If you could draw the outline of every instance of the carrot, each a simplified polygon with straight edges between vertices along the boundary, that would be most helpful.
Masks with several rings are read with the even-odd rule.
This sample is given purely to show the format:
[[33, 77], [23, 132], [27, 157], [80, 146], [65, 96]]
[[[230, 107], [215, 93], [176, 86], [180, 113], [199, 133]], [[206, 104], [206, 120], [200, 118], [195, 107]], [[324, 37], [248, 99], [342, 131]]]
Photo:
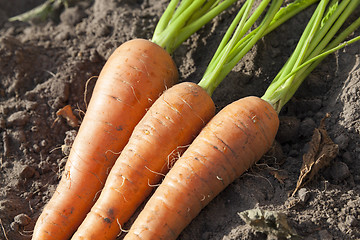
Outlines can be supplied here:
[[[180, 4], [178, 10], [174, 11], [178, 1], [172, 0], [159, 22], [152, 40], [135, 39], [127, 42], [118, 47], [110, 57], [103, 68], [98, 79], [85, 116], [73, 145], [61, 180], [54, 194], [42, 212], [34, 228], [33, 239], [69, 239], [88, 213], [98, 196], [115, 161], [127, 142], [134, 128], [144, 115], [146, 111], [161, 94], [164, 90], [175, 84], [178, 79], [177, 69], [170, 55], [184, 40], [215, 16], [235, 1], [227, 0], [220, 3], [214, 1], [209, 5], [204, 5], [202, 0], [193, 1], [189, 4]], [[200, 7], [203, 14], [197, 18], [193, 18], [194, 14]], [[193, 22], [187, 23], [188, 18]]]
[[[209, 66], [204, 76], [207, 84], [202, 85], [203, 81], [198, 84], [187, 82], [175, 85], [166, 91], [153, 105], [135, 128], [127, 144], [121, 153], [110, 173], [99, 198], [74, 235], [72, 239], [114, 239], [121, 231], [123, 227], [139, 206], [153, 190], [153, 186], [159, 183], [164, 175], [171, 167], [177, 156], [181, 154], [205, 125], [215, 115], [215, 107], [210, 95], [215, 88], [210, 83], [219, 84], [225, 76], [221, 71], [227, 62], [227, 57], [230, 53], [230, 49], [241, 39], [239, 35], [244, 36], [251, 26], [257, 19], [268, 5], [269, 1], [263, 1], [254, 12], [252, 16], [246, 21], [254, 1], [248, 0], [243, 6], [236, 17], [229, 32], [234, 30], [234, 26], [239, 23], [234, 35], [229, 41], [229, 34], [225, 35], [223, 43], [220, 47], [220, 53], [215, 55], [215, 59]], [[261, 29], [257, 29], [256, 34], [253, 34], [242, 48], [243, 55], [261, 38], [281, 5], [281, 1], [274, 1], [270, 8], [261, 25]], [[210, 71], [215, 65], [217, 69]], [[235, 60], [231, 64], [236, 65]]]
[[[261, 98], [253, 96], [243, 98], [228, 105], [212, 118], [184, 153], [176, 162], [149, 200], [131, 227], [124, 240], [140, 239], [145, 240], [170, 239], [176, 239], [181, 232], [199, 213], [211, 200], [262, 157], [270, 148], [277, 132], [279, 124], [278, 114], [285, 101], [295, 93], [294, 88], [298, 88], [298, 80], [302, 80], [311, 72], [307, 70], [315, 67], [324, 57], [337, 49], [360, 39], [357, 37], [343, 44], [337, 45], [355, 29], [360, 26], [360, 20], [356, 21], [341, 34], [330, 43], [329, 42], [347, 17], [358, 6], [360, 1], [342, 3], [334, 10], [334, 4], [330, 7], [328, 13], [324, 14], [328, 1], [322, 0], [319, 4], [303, 35], [300, 40], [297, 48], [279, 73], [284, 75], [275, 79], [269, 87], [268, 95]], [[291, 83], [286, 81], [292, 79]], [[290, 84], [288, 88], [284, 86]]]
[[[75, 234], [72, 239], [113, 239], [119, 234], [121, 226], [129, 219], [140, 204], [153, 189], [152, 185], [158, 183], [163, 176], [168, 170], [171, 165], [172, 158], [176, 158], [182, 151], [186, 144], [189, 144], [204, 125], [214, 115], [215, 107], [210, 97], [202, 88], [195, 84], [187, 83], [182, 83], [171, 88], [163, 94], [154, 104], [135, 128], [129, 142], [125, 147], [116, 162], [108, 177], [104, 188], [95, 204]], [[168, 149], [171, 151], [163, 151], [163, 149]]]
[[190, 221], [218, 194], [228, 185], [243, 173], [269, 149], [276, 134], [279, 122], [276, 112], [267, 102], [255, 97], [249, 97], [237, 101], [227, 106], [216, 115], [201, 132], [173, 167], [147, 203], [145, 207], [135, 221], [125, 239], [175, 239]]
[[[178, 75], [176, 67], [168, 53], [157, 45], [146, 40], [137, 39], [124, 43], [112, 54], [101, 72], [97, 82], [88, 108], [73, 145], [61, 180], [53, 196], [44, 209], [37, 222], [34, 230], [33, 239], [68, 239], [76, 229], [92, 206], [96, 197], [96, 193], [102, 188], [108, 174], [118, 155], [127, 142], [133, 129], [145, 113], [145, 111], [164, 89], [174, 84], [177, 80]], [[143, 62], [143, 66], [139, 65], [139, 60]]]

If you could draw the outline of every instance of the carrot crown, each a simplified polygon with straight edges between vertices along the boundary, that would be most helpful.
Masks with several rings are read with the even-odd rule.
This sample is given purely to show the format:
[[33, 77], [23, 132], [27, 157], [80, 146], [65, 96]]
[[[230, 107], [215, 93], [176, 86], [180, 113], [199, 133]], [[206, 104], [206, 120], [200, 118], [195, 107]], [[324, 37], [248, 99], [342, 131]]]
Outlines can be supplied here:
[[218, 15], [237, 0], [222, 0], [224, 1], [216, 0], [183, 0], [179, 5], [179, 0], [171, 0], [168, 6], [159, 21], [156, 27], [151, 41], [164, 48], [170, 54], [194, 33], [212, 19]]
[[204, 75], [199, 84], [202, 87], [211, 95], [216, 88], [247, 52], [254, 46], [257, 41], [286, 21], [290, 18], [298, 13], [318, 0], [297, 0], [283, 8], [280, 8], [283, 2], [282, 0], [273, 0], [268, 9], [259, 26], [252, 30], [250, 29], [260, 17], [268, 6], [271, 0], [263, 0], [251, 15], [250, 11], [254, 4], [254, 0], [247, 0], [238, 13], [224, 36]]
[[[270, 103], [275, 109], [279, 113], [282, 108], [291, 98], [304, 80], [310, 73], [326, 56], [343, 47], [356, 41], [360, 40], [360, 36], [354, 38], [344, 43], [340, 44], [353, 32], [360, 26], [360, 18], [354, 21], [353, 23], [340, 33], [337, 33], [344, 23], [360, 3], [360, 0], [344, 0], [340, 2], [337, 0], [332, 0], [329, 5], [329, 0], [321, 0], [306, 27], [294, 51], [291, 56], [269, 86], [262, 98]], [[338, 34], [336, 38], [333, 37]]]

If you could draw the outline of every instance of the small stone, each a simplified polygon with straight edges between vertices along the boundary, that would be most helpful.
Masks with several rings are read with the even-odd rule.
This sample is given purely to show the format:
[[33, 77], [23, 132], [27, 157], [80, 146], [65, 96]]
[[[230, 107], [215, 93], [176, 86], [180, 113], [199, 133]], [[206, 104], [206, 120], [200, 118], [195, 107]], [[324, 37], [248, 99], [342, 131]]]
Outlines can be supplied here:
[[298, 194], [299, 200], [303, 203], [307, 202], [308, 198], [309, 200], [310, 195], [309, 191], [305, 188], [302, 188], [298, 190]]
[[25, 166], [24, 166], [22, 170], [21, 170], [19, 175], [21, 179], [28, 179], [32, 178], [35, 174], [35, 169], [32, 167], [27, 165]]
[[20, 214], [14, 217], [14, 222], [21, 226], [28, 226], [26, 225], [30, 224], [31, 220], [31, 218], [27, 215], [23, 213]]

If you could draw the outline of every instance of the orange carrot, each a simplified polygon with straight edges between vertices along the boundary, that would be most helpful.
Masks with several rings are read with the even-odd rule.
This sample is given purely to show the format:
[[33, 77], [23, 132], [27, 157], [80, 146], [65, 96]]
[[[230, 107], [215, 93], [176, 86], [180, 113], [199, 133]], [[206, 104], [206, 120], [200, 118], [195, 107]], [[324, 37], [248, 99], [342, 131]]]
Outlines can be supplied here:
[[33, 235], [33, 239], [68, 239], [80, 224], [90, 209], [96, 199], [97, 192], [102, 189], [108, 173], [113, 165], [119, 153], [126, 144], [134, 127], [142, 118], [146, 110], [164, 90], [174, 84], [178, 77], [177, 69], [169, 54], [163, 49], [150, 41], [138, 39], [124, 43], [112, 54], [102, 70], [95, 87], [85, 116], [73, 145], [61, 180], [53, 196], [42, 212], [36, 224]]
[[232, 4], [236, 0], [210, 1], [197, 0], [180, 4], [177, 9], [178, 0], [172, 0], [158, 23], [151, 41], [139, 39], [129, 41], [120, 46], [111, 56], [102, 70], [95, 87], [85, 116], [71, 150], [63, 176], [52, 198], [45, 207], [36, 224], [32, 240], [55, 239], [69, 239], [83, 220], [95, 202], [116, 159], [128, 141], [133, 129], [156, 99], [161, 95], [163, 91], [178, 81], [178, 73], [176, 67], [169, 54], [191, 35], [214, 17]]
[[271, 84], [262, 98], [254, 97], [246, 97], [230, 104], [220, 111], [206, 126], [195, 139], [189, 147], [173, 166], [137, 218], [123, 240], [142, 239], [140, 240], [176, 239], [181, 232], [210, 201], [258, 160], [269, 150], [276, 135], [279, 124], [278, 113], [284, 105], [293, 95], [303, 80], [321, 61], [325, 56], [338, 49], [356, 41], [360, 40], [360, 35], [342, 44], [338, 45], [347, 36], [360, 26], [360, 17], [329, 43], [338, 30], [353, 10], [359, 5], [360, 1], [344, 1], [337, 5], [330, 6], [327, 15], [325, 11], [328, 1], [321, 0], [292, 55]]
[[[202, 81], [198, 85], [187, 82], [176, 85], [166, 91], [153, 105], [135, 128], [127, 144], [120, 155], [111, 171], [99, 198], [74, 235], [72, 240], [89, 239], [115, 239], [120, 232], [122, 227], [129, 219], [140, 205], [153, 190], [153, 186], [157, 184], [172, 165], [171, 162], [174, 155], [180, 155], [187, 145], [191, 143], [194, 138], [213, 116], [215, 111], [214, 103], [211, 99], [211, 91], [201, 85]], [[261, 38], [263, 32], [270, 22], [272, 18], [267, 17], [262, 31], [259, 31], [246, 47], [245, 49], [250, 49], [257, 40]], [[248, 0], [240, 13], [245, 13], [243, 19], [247, 18], [252, 6]], [[210, 84], [214, 81], [219, 82], [220, 78], [216, 76], [211, 78], [209, 74], [207, 80], [211, 90], [215, 88]], [[230, 53], [229, 48], [235, 45], [235, 41], [231, 40], [229, 44], [224, 49], [225, 53], [220, 55], [225, 56]], [[273, 16], [282, 3], [277, 0], [277, 4], [273, 4], [270, 12]], [[265, 9], [267, 4], [261, 4], [256, 13]], [[221, 69], [225, 62], [220, 63], [216, 61], [215, 65]], [[254, 23], [257, 19], [251, 19]], [[235, 39], [239, 36], [235, 34]]]
[[237, 101], [225, 107], [210, 121], [168, 173], [133, 224], [130, 230], [125, 237], [126, 240], [133, 239], [151, 240], [160, 239], [176, 239], [181, 232], [201, 210], [205, 206], [218, 194], [252, 165], [270, 148], [276, 134], [279, 123], [277, 114], [271, 105], [257, 97], [248, 97]]
[[128, 143], [117, 160], [107, 179], [99, 198], [75, 234], [72, 239], [114, 239], [121, 231], [121, 227], [133, 214], [137, 208], [153, 190], [153, 184], [157, 184], [171, 166], [173, 161], [193, 139], [215, 113], [215, 106], [209, 95], [200, 87], [193, 83], [181, 83], [167, 90], [153, 105], [135, 128]]

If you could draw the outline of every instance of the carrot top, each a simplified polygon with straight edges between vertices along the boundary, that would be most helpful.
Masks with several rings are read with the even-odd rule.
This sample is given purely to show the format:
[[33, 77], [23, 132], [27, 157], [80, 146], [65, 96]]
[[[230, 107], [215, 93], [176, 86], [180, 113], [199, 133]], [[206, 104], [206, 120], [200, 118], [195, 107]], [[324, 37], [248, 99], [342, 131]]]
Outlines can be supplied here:
[[[282, 108], [291, 98], [304, 80], [310, 73], [326, 56], [343, 47], [356, 41], [360, 40], [360, 36], [355, 37], [348, 41], [341, 44], [346, 38], [360, 26], [360, 17], [339, 34], [338, 31], [356, 8], [360, 4], [360, 0], [344, 0], [340, 2], [337, 0], [332, 0], [329, 5], [329, 0], [321, 0], [303, 33], [293, 53], [268, 88], [262, 98], [270, 103], [275, 109], [279, 113]], [[337, 37], [333, 37], [338, 33]]]
[[154, 31], [151, 41], [164, 48], [170, 54], [194, 33], [212, 19], [218, 15], [237, 0], [222, 0], [224, 1], [216, 0], [184, 0], [179, 3], [179, 0], [171, 0], [168, 6], [159, 21]]
[[273, 0], [264, 17], [259, 26], [252, 30], [249, 30], [263, 14], [268, 5], [271, 0], [263, 0], [257, 8], [250, 15], [250, 10], [254, 4], [254, 0], [247, 0], [238, 13], [224, 36], [205, 73], [199, 84], [202, 87], [211, 95], [226, 76], [248, 51], [254, 46], [257, 41], [286, 21], [298, 13], [318, 0], [297, 0], [280, 9], [283, 2], [282, 0]]

